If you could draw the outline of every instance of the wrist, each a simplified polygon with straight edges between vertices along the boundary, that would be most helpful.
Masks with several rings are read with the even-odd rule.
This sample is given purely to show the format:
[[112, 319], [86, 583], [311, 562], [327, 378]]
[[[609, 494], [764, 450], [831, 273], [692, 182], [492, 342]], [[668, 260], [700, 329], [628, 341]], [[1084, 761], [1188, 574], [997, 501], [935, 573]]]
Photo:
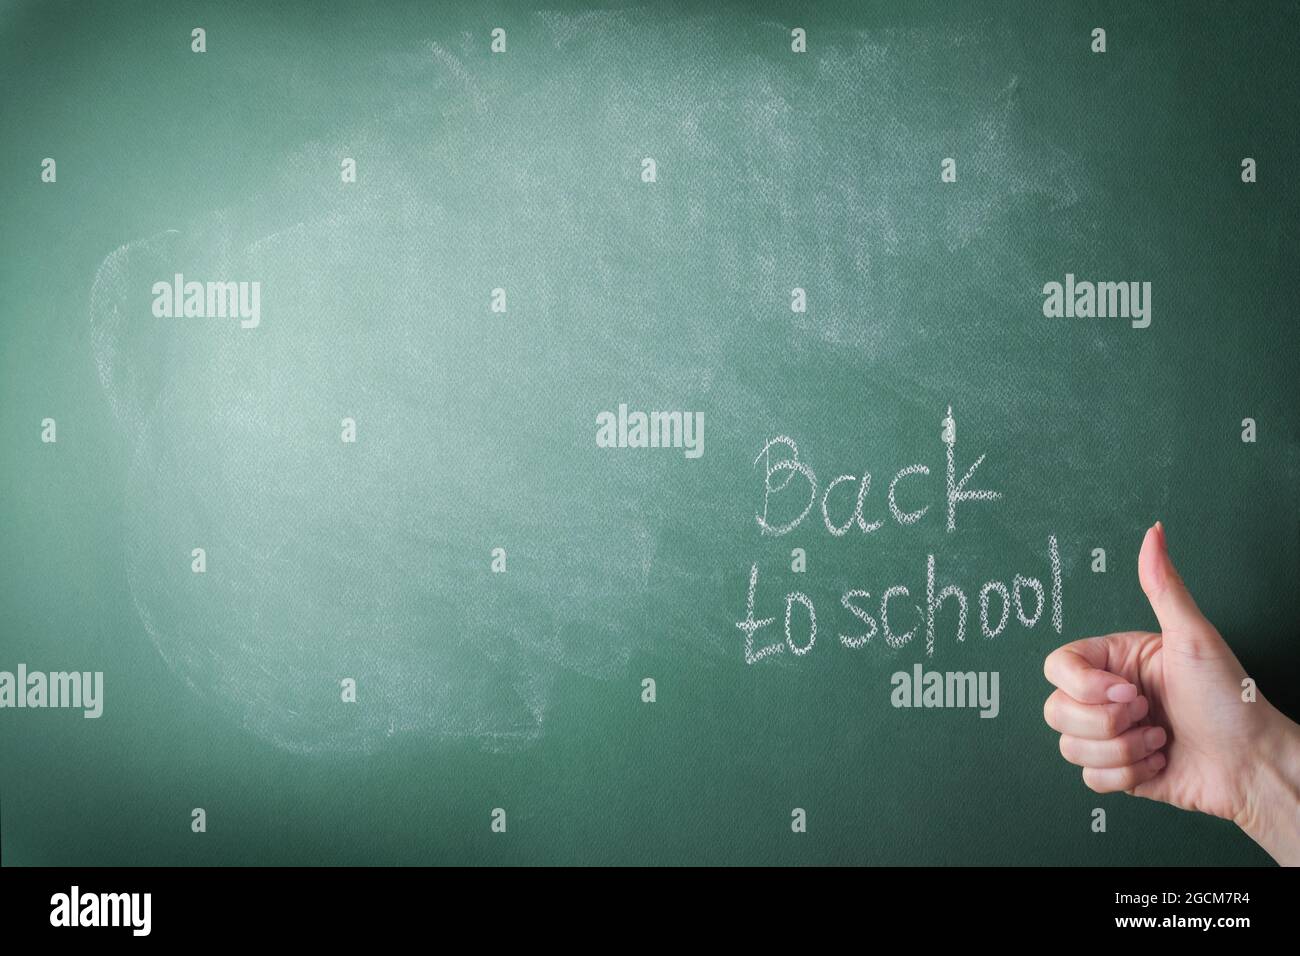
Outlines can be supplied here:
[[1261, 702], [1271, 710], [1247, 770], [1242, 804], [1234, 818], [1240, 828], [1282, 865], [1300, 865], [1300, 727], [1266, 702]]

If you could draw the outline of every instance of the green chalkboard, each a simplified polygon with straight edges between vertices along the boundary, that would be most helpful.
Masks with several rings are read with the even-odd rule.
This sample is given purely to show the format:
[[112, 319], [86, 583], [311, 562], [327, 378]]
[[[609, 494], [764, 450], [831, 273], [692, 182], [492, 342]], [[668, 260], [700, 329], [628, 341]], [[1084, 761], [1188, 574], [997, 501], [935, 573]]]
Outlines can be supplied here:
[[[1229, 823], [1085, 786], [1043, 720], [1045, 654], [1068, 639], [1156, 625], [1135, 573], [1143, 531], [1160, 518], [1184, 579], [1270, 700], [1293, 713], [1300, 562], [1300, 442], [1294, 286], [1297, 239], [1295, 5], [1012, 3], [776, 5], [774, 4], [0, 4], [1, 670], [102, 672], [102, 715], [35, 707], [0, 711], [5, 864], [526, 863], [1258, 864], [1269, 858]], [[894, 707], [893, 675], [917, 669], [999, 675], [997, 709]], [[1085, 284], [1098, 293], [1090, 316], [1075, 308]], [[1054, 281], [1072, 314], [1051, 315]]]

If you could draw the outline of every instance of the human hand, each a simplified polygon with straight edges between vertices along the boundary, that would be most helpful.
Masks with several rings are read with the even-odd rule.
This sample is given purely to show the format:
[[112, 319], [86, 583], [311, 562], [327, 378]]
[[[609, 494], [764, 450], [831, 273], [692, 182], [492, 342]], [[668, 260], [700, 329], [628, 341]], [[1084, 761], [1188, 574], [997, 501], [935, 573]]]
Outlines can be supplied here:
[[[1259, 695], [1253, 703], [1242, 700], [1245, 671], [1215, 627], [1200, 612], [1169, 558], [1163, 526], [1159, 522], [1145, 535], [1138, 562], [1139, 579], [1159, 622], [1162, 632], [1123, 632], [1076, 641], [1051, 652], [1044, 664], [1045, 677], [1057, 688], [1045, 702], [1044, 718], [1060, 734], [1060, 751], [1067, 760], [1081, 767], [1085, 784], [1099, 793], [1120, 791], [1233, 820], [1277, 857], [1300, 853], [1300, 841], [1295, 840], [1300, 741], [1296, 726]], [[1289, 845], [1276, 849], [1266, 844], [1262, 834], [1280, 827], [1292, 833]]]

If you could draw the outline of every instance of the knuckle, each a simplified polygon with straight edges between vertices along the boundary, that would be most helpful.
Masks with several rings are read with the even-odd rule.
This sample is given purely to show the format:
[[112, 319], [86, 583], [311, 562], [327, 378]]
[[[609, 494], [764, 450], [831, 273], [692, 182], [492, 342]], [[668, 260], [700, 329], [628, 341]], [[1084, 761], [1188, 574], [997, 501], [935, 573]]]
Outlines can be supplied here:
[[1176, 630], [1166, 630], [1162, 635], [1162, 646], [1167, 648], [1179, 656], [1195, 661], [1211, 660], [1218, 657], [1221, 641], [1217, 634], [1211, 635], [1198, 628], [1189, 627]]
[[1107, 705], [1103, 713], [1103, 729], [1107, 737], [1115, 737], [1125, 729], [1125, 715], [1119, 706]]
[[1055, 692], [1046, 698], [1043, 707], [1043, 717], [1045, 722], [1052, 728], [1056, 729], [1056, 718], [1057, 706]]
[[1148, 753], [1145, 741], [1141, 731], [1132, 734], [1127, 738], [1125, 750], [1130, 764], [1134, 764], [1146, 757]]

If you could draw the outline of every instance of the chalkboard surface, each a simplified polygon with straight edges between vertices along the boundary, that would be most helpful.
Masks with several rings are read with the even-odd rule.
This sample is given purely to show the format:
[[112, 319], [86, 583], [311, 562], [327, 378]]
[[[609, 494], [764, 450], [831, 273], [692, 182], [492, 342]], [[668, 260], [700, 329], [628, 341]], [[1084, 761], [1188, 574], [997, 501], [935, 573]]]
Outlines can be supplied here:
[[[1135, 576], [1142, 532], [1161, 518], [1184, 579], [1267, 695], [1294, 715], [1300, 548], [1300, 443], [1294, 284], [1297, 244], [1295, 5], [977, 3], [783, 5], [149, 4], [4, 4], [0, 9], [0, 339], [3, 343], [0, 668], [103, 673], [102, 716], [30, 708], [0, 712], [4, 863], [791, 863], [1258, 864], [1268, 857], [1228, 823], [1085, 787], [1042, 720], [1044, 655], [1076, 637], [1156, 625]], [[997, 707], [895, 707], [895, 677], [921, 671], [997, 673]]]

